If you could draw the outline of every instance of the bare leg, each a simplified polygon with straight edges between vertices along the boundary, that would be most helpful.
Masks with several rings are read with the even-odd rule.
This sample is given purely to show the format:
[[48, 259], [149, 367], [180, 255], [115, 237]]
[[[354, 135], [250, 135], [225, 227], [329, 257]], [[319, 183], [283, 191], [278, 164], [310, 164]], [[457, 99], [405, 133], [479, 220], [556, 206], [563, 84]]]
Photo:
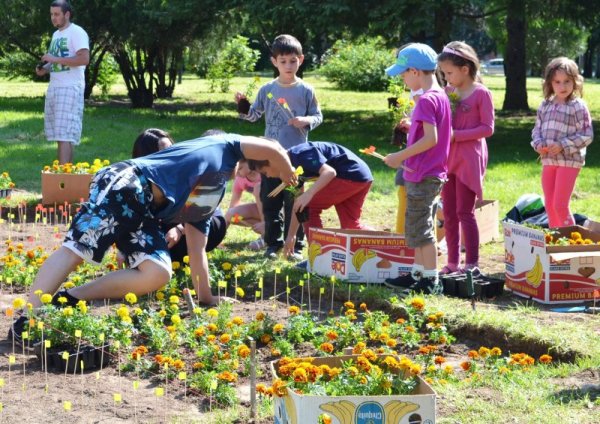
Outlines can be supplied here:
[[432, 270], [437, 269], [437, 252], [436, 248], [435, 243], [429, 243], [418, 248], [420, 258], [425, 269], [426, 270]]
[[84, 285], [73, 288], [69, 290], [69, 294], [79, 299], [91, 300], [102, 299], [114, 299], [123, 298], [126, 294], [131, 292], [137, 295], [142, 295], [158, 289], [165, 285], [169, 280], [169, 275], [167, 271], [155, 262], [147, 260], [140, 264], [137, 269], [125, 269], [112, 272]]
[[58, 156], [59, 164], [73, 163], [74, 147], [73, 143], [60, 141], [57, 141], [58, 149]]
[[83, 260], [73, 252], [64, 246], [54, 252], [43, 264], [35, 278], [34, 282], [30, 291], [29, 301], [35, 308], [41, 306], [41, 302], [39, 297], [33, 293], [39, 289], [44, 293], [54, 294], [67, 277]]

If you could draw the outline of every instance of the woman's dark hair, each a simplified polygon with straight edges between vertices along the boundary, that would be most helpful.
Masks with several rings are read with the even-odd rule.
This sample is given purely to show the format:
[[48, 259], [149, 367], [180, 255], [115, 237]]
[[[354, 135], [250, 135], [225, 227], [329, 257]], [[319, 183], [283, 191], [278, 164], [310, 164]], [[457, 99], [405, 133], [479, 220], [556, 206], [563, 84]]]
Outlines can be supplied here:
[[241, 161], [245, 160], [247, 162], [248, 166], [248, 167], [251, 171], [255, 171], [259, 172], [262, 168], [270, 165], [270, 164], [269, 160], [258, 160], [248, 159], [244, 159]]
[[168, 132], [157, 128], [151, 128], [143, 131], [135, 140], [132, 153], [132, 157], [135, 158], [142, 157], [159, 151], [159, 141], [164, 138], [166, 138], [170, 140], [173, 145], [174, 141]]

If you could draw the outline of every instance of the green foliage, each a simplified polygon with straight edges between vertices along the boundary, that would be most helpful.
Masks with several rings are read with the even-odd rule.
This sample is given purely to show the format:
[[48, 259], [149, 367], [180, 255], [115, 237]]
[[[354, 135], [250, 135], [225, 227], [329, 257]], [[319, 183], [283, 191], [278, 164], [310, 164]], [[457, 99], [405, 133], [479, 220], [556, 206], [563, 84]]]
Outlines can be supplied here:
[[102, 98], [107, 98], [111, 88], [117, 80], [119, 75], [119, 69], [117, 63], [111, 55], [106, 55], [102, 61], [100, 65], [98, 74], [97, 79], [97, 85], [100, 89]]
[[320, 68], [323, 74], [340, 89], [345, 90], [368, 91], [384, 91], [388, 85], [388, 79], [385, 74], [385, 68], [394, 62], [394, 55], [392, 51], [386, 48], [381, 37], [374, 38], [362, 38], [355, 42], [339, 39], [327, 53], [324, 59], [324, 65]]
[[252, 71], [260, 55], [259, 51], [253, 49], [248, 46], [248, 38], [238, 35], [225, 44], [222, 50], [218, 53], [215, 62], [208, 68], [207, 77], [210, 82], [210, 90], [214, 92], [218, 89], [224, 93], [228, 91], [231, 83], [231, 79], [236, 75], [245, 72]]

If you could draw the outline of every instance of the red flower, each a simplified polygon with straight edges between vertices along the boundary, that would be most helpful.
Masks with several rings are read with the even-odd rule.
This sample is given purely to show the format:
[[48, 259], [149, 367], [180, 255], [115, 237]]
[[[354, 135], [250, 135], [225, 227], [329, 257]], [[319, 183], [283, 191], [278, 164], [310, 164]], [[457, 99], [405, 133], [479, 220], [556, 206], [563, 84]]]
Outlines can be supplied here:
[[277, 102], [283, 105], [283, 104], [287, 103], [286, 102], [285, 98], [281, 98], [277, 99]]

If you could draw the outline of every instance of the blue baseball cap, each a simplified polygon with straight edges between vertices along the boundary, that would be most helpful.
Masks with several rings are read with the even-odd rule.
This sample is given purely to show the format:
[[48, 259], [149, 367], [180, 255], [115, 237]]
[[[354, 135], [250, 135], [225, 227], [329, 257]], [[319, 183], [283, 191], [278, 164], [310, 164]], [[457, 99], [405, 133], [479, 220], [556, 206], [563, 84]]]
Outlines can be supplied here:
[[407, 69], [412, 68], [419, 70], [423, 70], [430, 71], [435, 70], [437, 63], [437, 54], [429, 45], [418, 43], [412, 43], [403, 49], [398, 53], [396, 63], [386, 69], [386, 74], [389, 76], [395, 76], [404, 73]]

